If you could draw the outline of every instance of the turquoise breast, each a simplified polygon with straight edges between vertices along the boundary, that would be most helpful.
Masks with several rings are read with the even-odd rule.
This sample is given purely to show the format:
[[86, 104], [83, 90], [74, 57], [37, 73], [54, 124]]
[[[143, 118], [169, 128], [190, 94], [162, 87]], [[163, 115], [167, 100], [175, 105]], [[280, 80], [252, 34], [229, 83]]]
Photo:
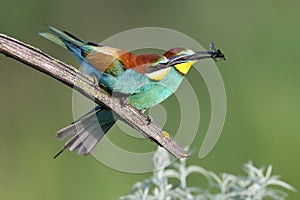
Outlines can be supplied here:
[[177, 71], [172, 67], [170, 71], [162, 80], [158, 81], [149, 81], [149, 83], [144, 85], [137, 89], [135, 93], [132, 94], [129, 98], [130, 103], [138, 109], [146, 109], [156, 105], [162, 102], [170, 96], [176, 91], [183, 80], [184, 76]]

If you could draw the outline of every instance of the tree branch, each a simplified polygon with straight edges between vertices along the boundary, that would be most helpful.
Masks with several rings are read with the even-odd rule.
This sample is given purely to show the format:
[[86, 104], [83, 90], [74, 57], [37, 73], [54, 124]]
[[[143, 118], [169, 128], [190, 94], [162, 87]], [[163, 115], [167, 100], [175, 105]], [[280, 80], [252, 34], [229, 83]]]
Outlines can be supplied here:
[[148, 138], [162, 146], [173, 155], [178, 158], [182, 158], [190, 155], [179, 145], [164, 131], [154, 122], [148, 125], [148, 121], [146, 116], [130, 105], [121, 105], [119, 99], [109, 96], [101, 87], [95, 88], [93, 85], [93, 81], [83, 74], [77, 69], [58, 60], [44, 53], [38, 49], [15, 39], [0, 33], [0, 53], [19, 61], [41, 72], [46, 74], [75, 89], [88, 98], [94, 101], [98, 104], [104, 105], [118, 115], [118, 117], [131, 126], [143, 133]]

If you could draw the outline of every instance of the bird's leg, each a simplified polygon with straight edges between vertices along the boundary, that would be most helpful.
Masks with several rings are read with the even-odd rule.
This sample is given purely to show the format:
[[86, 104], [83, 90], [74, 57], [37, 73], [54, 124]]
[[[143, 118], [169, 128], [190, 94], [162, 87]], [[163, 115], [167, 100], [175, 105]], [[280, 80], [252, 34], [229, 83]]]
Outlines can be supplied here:
[[148, 115], [147, 119], [146, 119], [148, 123], [146, 124], [149, 125], [153, 122], [153, 117], [152, 119], [151, 115]]
[[[147, 116], [146, 122], [147, 121], [148, 122], [147, 125], [150, 125], [153, 121], [153, 119], [150, 114]], [[142, 109], [141, 111], [144, 115], [144, 113], [146, 110], [147, 109]]]
[[128, 98], [126, 96], [122, 96], [121, 95], [120, 100], [121, 107], [124, 107], [129, 104]]
[[99, 81], [97, 75], [94, 73], [92, 73], [91, 76], [93, 79], [93, 87], [96, 88], [99, 86]]
[[113, 93], [113, 96], [119, 99], [121, 107], [125, 107], [126, 105], [130, 104], [129, 100], [128, 99], [128, 95], [126, 95], [119, 93]]

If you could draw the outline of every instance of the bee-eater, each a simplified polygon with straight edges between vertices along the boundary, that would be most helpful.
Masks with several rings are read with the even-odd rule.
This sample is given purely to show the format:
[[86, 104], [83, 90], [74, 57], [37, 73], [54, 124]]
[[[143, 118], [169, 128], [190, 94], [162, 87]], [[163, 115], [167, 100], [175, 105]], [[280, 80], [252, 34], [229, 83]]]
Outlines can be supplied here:
[[[193, 64], [198, 60], [207, 58], [220, 59], [226, 59], [221, 51], [216, 49], [212, 43], [210, 47], [211, 51], [205, 52], [197, 52], [184, 48], [173, 48], [167, 51], [163, 56], [156, 54], [146, 54], [138, 55], [119, 49], [92, 42], [85, 42], [81, 40], [69, 33], [61, 31], [49, 26], [49, 30], [55, 34], [45, 33], [39, 33], [44, 37], [65, 48], [69, 49], [73, 55], [77, 58], [82, 67], [83, 73], [92, 76], [107, 90], [125, 95], [133, 106], [140, 110], [147, 109], [160, 103], [166, 99], [175, 92]], [[78, 155], [85, 155], [89, 154], [102, 137], [116, 121], [111, 111], [103, 106], [97, 106], [95, 109], [70, 125], [58, 131], [57, 138], [61, 140], [73, 134], [73, 136], [65, 143], [64, 147], [55, 157], [61, 153], [64, 149], [68, 148], [72, 151], [78, 149]]]

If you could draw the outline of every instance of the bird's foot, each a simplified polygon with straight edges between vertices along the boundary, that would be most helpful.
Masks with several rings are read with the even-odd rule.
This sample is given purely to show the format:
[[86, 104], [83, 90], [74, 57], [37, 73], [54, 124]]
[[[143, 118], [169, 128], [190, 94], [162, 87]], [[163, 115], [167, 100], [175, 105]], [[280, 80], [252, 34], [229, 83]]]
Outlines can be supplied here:
[[149, 114], [146, 120], [147, 120], [147, 125], [150, 125], [153, 121], [153, 119]]
[[94, 73], [92, 73], [91, 76], [93, 80], [93, 87], [96, 88], [99, 86], [99, 83], [97, 75]]
[[[146, 119], [147, 123], [147, 125], [150, 125], [153, 121], [153, 119], [150, 114], [149, 114]], [[144, 114], [146, 110], [147, 109], [141, 109], [140, 112]]]
[[122, 108], [129, 104], [129, 101], [127, 96], [121, 96], [119, 97], [120, 103], [120, 104]]

